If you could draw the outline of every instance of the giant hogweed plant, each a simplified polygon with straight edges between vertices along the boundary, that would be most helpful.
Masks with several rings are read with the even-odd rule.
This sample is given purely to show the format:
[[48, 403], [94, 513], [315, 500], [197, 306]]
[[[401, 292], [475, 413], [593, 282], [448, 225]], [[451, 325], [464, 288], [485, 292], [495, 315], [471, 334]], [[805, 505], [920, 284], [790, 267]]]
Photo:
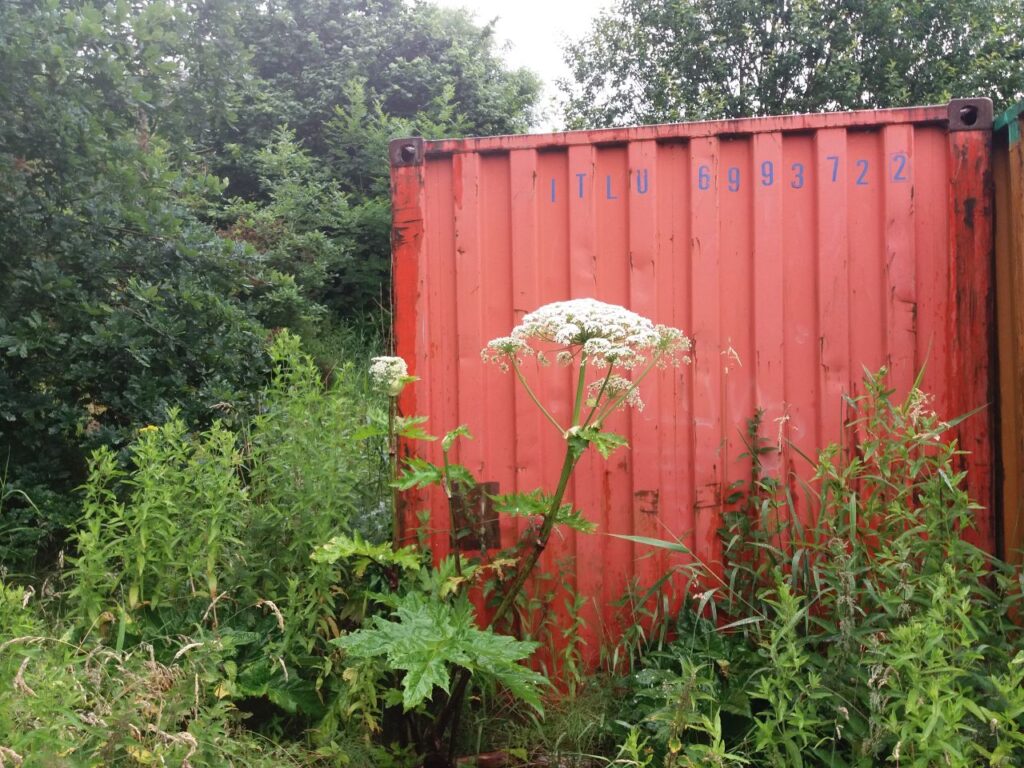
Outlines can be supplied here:
[[[563, 501], [572, 473], [590, 446], [605, 458], [628, 444], [625, 438], [604, 428], [610, 415], [626, 407], [643, 408], [639, 385], [655, 369], [688, 364], [691, 342], [680, 330], [660, 325], [623, 308], [587, 298], [553, 303], [527, 314], [509, 335], [491, 340], [481, 352], [482, 361], [514, 376], [565, 446], [559, 479], [552, 493], [541, 489], [494, 497], [499, 513], [528, 516], [533, 522], [514, 560], [499, 558], [487, 564], [465, 563], [457, 550], [429, 577], [420, 577], [429, 594], [412, 589], [401, 595], [375, 595], [390, 613], [373, 617], [369, 625], [335, 641], [353, 665], [346, 675], [365, 681], [367, 674], [400, 678], [383, 703], [399, 705], [406, 711], [425, 711], [429, 724], [414, 735], [429, 765], [450, 765], [460, 710], [470, 682], [499, 684], [539, 709], [542, 677], [518, 664], [533, 652], [538, 644], [500, 636], [495, 631], [512, 613], [556, 526], [561, 525], [589, 532], [594, 527], [582, 511]], [[416, 457], [405, 460], [405, 471], [394, 481], [397, 489], [441, 485], [449, 499], [476, 484], [469, 470], [448, 460], [456, 439], [471, 437], [465, 427], [459, 427], [443, 437], [441, 466]], [[531, 385], [524, 362], [531, 357], [542, 367], [555, 363], [572, 371], [572, 397], [568, 422], [560, 422]], [[480, 630], [465, 588], [482, 573], [511, 568], [511, 574], [486, 627]], [[403, 361], [386, 357], [375, 362], [379, 384], [395, 397], [409, 379]], [[392, 438], [431, 439], [421, 431], [422, 417], [396, 417], [392, 409], [387, 422]], [[325, 545], [316, 557], [329, 561], [366, 552], [342, 535]], [[378, 551], [376, 561], [381, 567], [395, 567], [401, 551], [388, 556]]]

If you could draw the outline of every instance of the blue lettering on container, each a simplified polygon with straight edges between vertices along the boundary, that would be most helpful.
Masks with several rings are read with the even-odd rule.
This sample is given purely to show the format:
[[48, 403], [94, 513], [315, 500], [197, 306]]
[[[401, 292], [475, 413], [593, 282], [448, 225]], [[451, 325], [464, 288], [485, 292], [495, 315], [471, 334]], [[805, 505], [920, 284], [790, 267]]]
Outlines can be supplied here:
[[647, 169], [641, 169], [636, 174], [636, 190], [638, 194], [642, 195], [647, 193], [649, 188], [649, 175]]
[[891, 161], [892, 171], [892, 181], [901, 183], [909, 181], [907, 174], [908, 154], [904, 152], [899, 152], [892, 155]]

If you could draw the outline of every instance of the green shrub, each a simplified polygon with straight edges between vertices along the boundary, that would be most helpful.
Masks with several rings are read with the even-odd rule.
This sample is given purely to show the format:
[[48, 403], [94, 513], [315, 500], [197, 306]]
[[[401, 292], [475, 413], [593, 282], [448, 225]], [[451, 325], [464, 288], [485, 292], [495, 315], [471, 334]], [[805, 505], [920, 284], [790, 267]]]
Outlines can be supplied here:
[[128, 651], [117, 651], [89, 638], [75, 644], [69, 631], [60, 632], [56, 618], [41, 611], [32, 593], [0, 582], [0, 763], [28, 768], [91, 768], [98, 765], [162, 765], [198, 768], [308, 766], [321, 764], [314, 755], [296, 745], [283, 746], [245, 732], [242, 714], [227, 700], [216, 696], [201, 685], [217, 661], [214, 652], [199, 648], [163, 662], [156, 659], [152, 648], [143, 644]]
[[[718, 583], [686, 605], [669, 652], [650, 654], [640, 672], [628, 679], [640, 721], [669, 765], [697, 765], [703, 751], [721, 744], [716, 760], [749, 760], [770, 766], [866, 766], [889, 762], [906, 765], [1024, 765], [1024, 656], [1019, 652], [1024, 634], [1018, 621], [1023, 583], [1020, 571], [992, 557], [960, 537], [973, 523], [974, 505], [964, 488], [965, 473], [957, 469], [958, 446], [941, 440], [950, 425], [928, 409], [928, 398], [915, 387], [904, 401], [894, 401], [883, 372], [866, 378], [866, 395], [847, 401], [859, 440], [850, 450], [831, 445], [818, 455], [813, 481], [803, 490], [817, 512], [817, 524], [807, 531], [799, 525], [790, 484], [761, 475], [759, 458], [767, 449], [753, 426], [750, 447], [755, 476], [721, 531], [727, 563], [721, 578], [698, 562], [687, 569], [691, 578]], [[680, 544], [662, 543], [671, 550], [686, 551]]]
[[203, 433], [192, 434], [176, 415], [162, 425], [143, 428], [131, 450], [133, 469], [122, 471], [110, 450], [94, 453], [85, 493], [84, 512], [68, 577], [70, 606], [79, 628], [96, 627], [116, 652], [148, 642], [163, 662], [185, 645], [217, 650], [217, 661], [202, 682], [219, 697], [234, 701], [267, 700], [273, 728], [304, 727], [321, 717], [333, 696], [329, 640], [361, 621], [362, 601], [349, 598], [351, 576], [336, 566], [310, 559], [314, 546], [339, 532], [380, 528], [373, 517], [389, 518], [378, 496], [381, 447], [372, 441], [354, 441], [353, 434], [364, 422], [368, 404], [365, 382], [350, 366], [335, 371], [328, 386], [295, 337], [282, 332], [270, 350], [276, 373], [260, 401], [260, 411], [247, 428], [235, 432], [219, 422]]

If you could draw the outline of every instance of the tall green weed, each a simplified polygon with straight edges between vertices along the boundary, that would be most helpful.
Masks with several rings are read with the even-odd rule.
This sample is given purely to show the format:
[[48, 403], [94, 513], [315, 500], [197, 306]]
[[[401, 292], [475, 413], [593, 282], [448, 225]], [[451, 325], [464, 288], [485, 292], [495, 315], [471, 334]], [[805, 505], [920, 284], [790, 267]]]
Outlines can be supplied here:
[[371, 402], [364, 377], [349, 365], [334, 370], [328, 385], [295, 336], [282, 332], [271, 347], [275, 376], [259, 401], [259, 413], [245, 428], [234, 430], [220, 423], [194, 435], [178, 417], [143, 429], [132, 449], [132, 470], [122, 470], [109, 450], [94, 453], [85, 492], [84, 513], [68, 578], [70, 607], [81, 631], [95, 627], [117, 653], [149, 642], [163, 661], [186, 645], [218, 650], [219, 660], [205, 684], [221, 698], [237, 701], [266, 699], [285, 727], [297, 717], [319, 719], [333, 697], [329, 641], [360, 622], [364, 604], [349, 597], [352, 573], [309, 557], [316, 545], [340, 532], [370, 531], [386, 530], [388, 515], [379, 498], [382, 447], [371, 441], [353, 439]]
[[0, 764], [36, 768], [92, 768], [99, 765], [162, 765], [195, 768], [316, 766], [324, 764], [313, 753], [295, 744], [284, 746], [246, 731], [243, 713], [204, 684], [219, 661], [213, 648], [195, 648], [172, 659], [158, 660], [152, 647], [144, 644], [120, 652], [89, 637], [74, 642], [72, 631], [27, 590], [0, 583]]
[[[865, 395], [848, 399], [850, 445], [825, 447], [816, 458], [814, 477], [807, 486], [762, 475], [760, 458], [768, 449], [752, 424], [749, 447], [755, 470], [748, 488], [738, 494], [721, 533], [726, 562], [721, 578], [697, 560], [685, 570], [693, 583], [714, 585], [686, 604], [668, 652], [649, 654], [630, 681], [635, 722], [652, 734], [667, 766], [702, 764], [703, 751], [722, 739], [718, 760], [750, 761], [768, 766], [973, 765], [1024, 766], [1024, 658], [1020, 617], [1022, 573], [964, 540], [978, 506], [967, 495], [958, 445], [942, 438], [951, 425], [930, 410], [928, 397], [915, 387], [904, 400], [896, 400], [882, 373], [865, 378]], [[793, 499], [797, 492], [809, 500], [817, 517], [814, 527], [801, 526]], [[691, 702], [681, 717], [669, 716], [682, 700]], [[687, 553], [683, 545], [665, 541], [660, 546]], [[685, 700], [676, 695], [681, 686], [690, 692]]]

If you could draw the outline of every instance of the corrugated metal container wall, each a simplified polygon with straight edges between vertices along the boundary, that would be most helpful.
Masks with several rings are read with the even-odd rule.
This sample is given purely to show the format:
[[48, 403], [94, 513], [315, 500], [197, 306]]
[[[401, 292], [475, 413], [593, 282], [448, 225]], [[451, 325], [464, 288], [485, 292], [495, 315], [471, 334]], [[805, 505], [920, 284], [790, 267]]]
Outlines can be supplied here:
[[[588, 654], [617, 632], [612, 605], [634, 577], [649, 585], [670, 563], [668, 558], [604, 533], [678, 538], [708, 563], [721, 559], [717, 532], [730, 483], [750, 478], [743, 437], [747, 420], [762, 407], [766, 434], [782, 448], [765, 461], [768, 471], [788, 475], [800, 515], [810, 516], [797, 480], [810, 469], [800, 456], [841, 438], [844, 394], [861, 392], [863, 370], [889, 366], [894, 387], [903, 394], [926, 362], [924, 385], [940, 414], [956, 416], [993, 401], [991, 102], [980, 98], [933, 107], [667, 125], [558, 134], [440, 141], [403, 140], [392, 143], [396, 348], [422, 380], [405, 391], [402, 412], [428, 414], [435, 433], [465, 422], [477, 439], [460, 446], [458, 460], [503, 491], [554, 488], [565, 445], [507, 373], [481, 363], [479, 351], [493, 337], [506, 335], [525, 313], [549, 302], [586, 296], [621, 305], [659, 322], [681, 328], [696, 340], [693, 366], [651, 375], [642, 388], [647, 410], [619, 416], [607, 427], [628, 437], [632, 447], [604, 461], [588, 452], [575, 474], [571, 498], [599, 527], [598, 535], [555, 534], [541, 565], [587, 598]], [[980, 502], [978, 542], [993, 551], [993, 409], [987, 409], [958, 428], [973, 495]], [[436, 553], [448, 551], [448, 511], [440, 492], [406, 496], [405, 535], [414, 538], [418, 510], [432, 509], [431, 542]], [[569, 409], [567, 373], [556, 369], [529, 371], [559, 416]], [[525, 527], [522, 519], [506, 518], [500, 524], [501, 546], [512, 544]], [[439, 462], [439, 446], [414, 446]]]
[[1002, 541], [1006, 559], [1020, 565], [1024, 546], [1024, 144], [1020, 141], [1024, 125], [1024, 102], [1005, 113], [995, 122], [995, 144], [993, 162], [995, 184], [996, 266], [997, 289], [996, 298], [999, 347], [1001, 457], [1003, 469], [1002, 498]]

